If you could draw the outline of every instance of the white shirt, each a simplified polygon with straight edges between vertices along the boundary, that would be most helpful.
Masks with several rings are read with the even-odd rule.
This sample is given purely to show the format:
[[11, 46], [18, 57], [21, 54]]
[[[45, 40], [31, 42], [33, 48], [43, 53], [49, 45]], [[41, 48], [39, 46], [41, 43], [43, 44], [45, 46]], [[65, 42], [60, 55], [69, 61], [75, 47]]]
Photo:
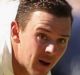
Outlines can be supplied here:
[[[3, 49], [3, 54], [2, 55], [0, 55], [0, 75], [14, 75], [14, 73], [13, 73], [13, 68], [12, 68], [12, 53], [10, 53], [11, 51], [9, 49], [6, 43], [5, 44]], [[47, 75], [51, 75], [51, 72], [48, 73]], [[10, 52], [9, 52], [10, 51]]]

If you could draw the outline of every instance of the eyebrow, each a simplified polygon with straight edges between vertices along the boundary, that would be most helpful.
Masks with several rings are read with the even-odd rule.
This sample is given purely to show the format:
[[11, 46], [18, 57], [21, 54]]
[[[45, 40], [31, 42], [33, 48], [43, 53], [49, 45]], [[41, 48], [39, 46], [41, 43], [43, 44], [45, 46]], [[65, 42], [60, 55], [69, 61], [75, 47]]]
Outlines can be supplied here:
[[[38, 30], [42, 30], [48, 33], [52, 33], [50, 29], [49, 31], [49, 29], [40, 27], [41, 28], [36, 29]], [[67, 37], [66, 38], [70, 37], [70, 35], [62, 35], [62, 34], [59, 36], [63, 37]]]
[[63, 37], [70, 37], [70, 35], [60, 35]]
[[40, 27], [36, 29], [38, 30], [42, 30], [49, 33], [51, 32], [49, 29]]

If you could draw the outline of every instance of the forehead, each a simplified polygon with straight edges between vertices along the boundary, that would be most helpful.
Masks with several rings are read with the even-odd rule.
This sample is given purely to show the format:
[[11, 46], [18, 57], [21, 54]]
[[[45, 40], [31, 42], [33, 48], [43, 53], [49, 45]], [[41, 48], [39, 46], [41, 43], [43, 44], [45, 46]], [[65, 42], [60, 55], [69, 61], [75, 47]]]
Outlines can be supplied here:
[[[36, 11], [34, 12], [33, 13], [31, 19], [32, 20], [34, 21], [35, 19], [35, 22], [39, 22], [50, 23], [54, 23], [52, 22], [56, 23], [54, 24], [63, 23], [61, 24], [67, 26], [65, 25], [66, 23], [68, 27], [68, 24], [70, 27], [71, 21], [70, 17], [58, 17], [54, 15], [44, 11]], [[54, 26], [54, 25], [53, 24], [53, 26]]]
[[42, 26], [40, 27], [45, 27], [51, 30], [51, 29], [57, 32], [60, 32], [57, 30], [61, 30], [63, 33], [63, 31], [68, 32], [71, 28], [71, 19], [68, 17], [56, 17], [56, 16], [51, 14], [47, 12], [41, 11], [37, 11], [33, 12], [32, 16], [29, 22], [31, 25], [29, 26], [34, 27], [36, 28]]

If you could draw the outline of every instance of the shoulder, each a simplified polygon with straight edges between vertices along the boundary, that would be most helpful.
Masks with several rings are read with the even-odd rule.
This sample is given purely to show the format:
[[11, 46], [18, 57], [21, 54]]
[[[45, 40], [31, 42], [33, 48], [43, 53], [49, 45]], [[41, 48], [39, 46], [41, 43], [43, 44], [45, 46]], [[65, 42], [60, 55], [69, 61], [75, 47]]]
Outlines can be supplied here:
[[[2, 67], [2, 54], [0, 54], [0, 73], [1, 73]], [[0, 74], [0, 75], [1, 75], [1, 74]]]
[[2, 57], [0, 55], [0, 75], [3, 75], [3, 71], [2, 64], [2, 59], [1, 61]]
[[0, 75], [3, 75], [3, 55], [6, 56], [4, 55], [6, 52], [6, 50], [7, 48], [5, 43], [2, 49], [2, 52], [0, 54]]
[[50, 70], [47, 75], [52, 75]]

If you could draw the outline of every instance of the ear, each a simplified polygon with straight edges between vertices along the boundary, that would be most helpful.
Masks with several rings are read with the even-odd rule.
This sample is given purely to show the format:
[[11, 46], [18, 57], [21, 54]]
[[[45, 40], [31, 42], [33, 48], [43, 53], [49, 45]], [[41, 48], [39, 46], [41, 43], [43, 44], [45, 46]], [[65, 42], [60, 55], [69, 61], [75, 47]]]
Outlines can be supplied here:
[[11, 24], [11, 37], [15, 43], [19, 43], [20, 42], [19, 37], [19, 26], [17, 22], [15, 21], [14, 20]]

